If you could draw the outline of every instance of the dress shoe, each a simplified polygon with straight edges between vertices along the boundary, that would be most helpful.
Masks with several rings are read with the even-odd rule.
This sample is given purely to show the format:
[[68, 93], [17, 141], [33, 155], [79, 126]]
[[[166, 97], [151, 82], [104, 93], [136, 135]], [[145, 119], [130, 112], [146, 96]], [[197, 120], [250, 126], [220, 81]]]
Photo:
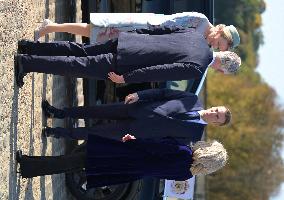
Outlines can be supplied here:
[[53, 129], [50, 127], [46, 126], [42, 128], [42, 137], [51, 137], [58, 138], [60, 137], [56, 134], [55, 133]]
[[20, 54], [26, 54], [27, 52], [27, 43], [30, 41], [26, 40], [23, 39], [23, 40], [18, 41], [18, 49], [17, 53]]
[[50, 127], [46, 126], [45, 125], [42, 129], [42, 137], [49, 137], [50, 135]]
[[64, 110], [58, 109], [53, 106], [51, 106], [47, 100], [43, 100], [42, 103], [42, 110], [44, 111], [44, 115], [47, 117], [52, 118], [59, 118], [61, 119], [65, 117], [65, 113]]
[[17, 150], [16, 155], [16, 159], [17, 163], [21, 163], [22, 157], [22, 151], [21, 150]]
[[24, 84], [24, 83], [23, 79], [26, 74], [23, 69], [22, 62], [22, 55], [20, 54], [16, 55], [14, 55], [14, 70], [16, 83], [19, 88], [21, 88]]
[[[22, 155], [22, 151], [21, 150], [17, 150], [16, 153], [16, 160], [17, 164], [21, 165], [22, 157], [24, 157]], [[21, 166], [19, 168], [19, 172], [17, 169], [16, 173], [19, 174], [20, 174], [21, 177]]]

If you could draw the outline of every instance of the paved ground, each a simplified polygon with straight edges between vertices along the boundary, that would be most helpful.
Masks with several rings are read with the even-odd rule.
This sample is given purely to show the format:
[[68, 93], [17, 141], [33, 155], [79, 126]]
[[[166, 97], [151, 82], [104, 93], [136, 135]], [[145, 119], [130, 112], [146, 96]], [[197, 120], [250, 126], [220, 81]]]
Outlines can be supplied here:
[[[72, 199], [66, 190], [63, 175], [48, 176], [31, 179], [20, 179], [16, 173], [15, 158], [14, 154], [17, 149], [22, 149], [24, 154], [35, 155], [57, 155], [64, 154], [65, 150], [65, 140], [41, 139], [41, 126], [47, 124], [53, 126], [64, 126], [64, 121], [56, 120], [47, 120], [42, 116], [41, 107], [41, 103], [42, 99], [47, 99], [57, 106], [61, 107], [70, 102], [66, 88], [66, 80], [62, 77], [33, 73], [26, 76], [24, 80], [25, 84], [22, 89], [17, 88], [14, 81], [13, 60], [13, 55], [16, 51], [17, 45], [17, 41], [22, 38], [33, 39], [33, 30], [37, 26], [37, 22], [45, 18], [49, 18], [58, 22], [62, 22], [67, 20], [72, 17], [69, 13], [65, 12], [69, 7], [71, 1], [57, 0], [0, 0], [0, 104], [0, 183], [0, 200], [8, 200], [24, 199], [28, 200], [47, 199], [61, 200], [68, 199]], [[51, 35], [49, 40], [60, 39], [61, 35]], [[79, 21], [80, 13], [77, 13], [77, 17], [76, 21]], [[79, 1], [76, 8], [80, 8]]]

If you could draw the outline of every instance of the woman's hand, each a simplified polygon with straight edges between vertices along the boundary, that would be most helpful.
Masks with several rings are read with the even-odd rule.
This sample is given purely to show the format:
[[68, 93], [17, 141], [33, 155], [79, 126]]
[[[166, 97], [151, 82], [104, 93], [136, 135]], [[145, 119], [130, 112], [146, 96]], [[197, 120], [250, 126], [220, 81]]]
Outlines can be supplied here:
[[138, 101], [139, 99], [138, 94], [136, 93], [132, 93], [134, 94], [130, 94], [125, 97], [125, 104], [130, 104]]
[[115, 28], [111, 27], [107, 27], [105, 28], [101, 28], [100, 31], [97, 36], [96, 41], [97, 42], [102, 42], [110, 40], [116, 38], [118, 38], [119, 34], [119, 30]]
[[109, 29], [107, 28], [103, 28], [105, 29], [101, 29], [100, 31], [97, 35], [96, 42], [102, 42], [110, 40], [109, 39]]
[[133, 135], [127, 134], [126, 135], [122, 137], [122, 141], [125, 142], [128, 140], [131, 140], [136, 139]]
[[108, 74], [108, 78], [115, 83], [125, 83], [125, 81], [123, 75], [117, 75], [117, 74], [113, 72], [109, 72]]

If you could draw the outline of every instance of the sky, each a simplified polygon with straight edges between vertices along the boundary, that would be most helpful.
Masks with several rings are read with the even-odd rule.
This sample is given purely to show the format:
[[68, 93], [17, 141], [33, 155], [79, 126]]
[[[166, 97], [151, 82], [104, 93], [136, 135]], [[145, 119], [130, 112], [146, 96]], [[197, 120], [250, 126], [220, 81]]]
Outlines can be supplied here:
[[264, 45], [260, 47], [259, 53], [260, 59], [260, 63], [258, 67], [258, 70], [265, 81], [273, 87], [277, 92], [280, 98], [280, 103], [284, 104], [284, 77], [283, 79], [284, 71], [283, 61], [284, 55], [284, 0], [266, 0], [266, 11], [262, 15], [262, 20], [263, 24], [262, 29], [264, 36]]
[[[263, 24], [262, 29], [264, 36], [264, 45], [260, 46], [259, 52], [260, 62], [257, 70], [262, 76], [264, 81], [268, 83], [269, 85], [275, 89], [278, 95], [278, 103], [284, 107], [284, 44], [284, 0], [265, 0], [266, 4], [266, 11], [262, 15], [262, 20]], [[284, 200], [284, 182], [281, 187], [280, 192], [271, 198], [270, 200]], [[284, 148], [282, 151], [282, 156], [284, 159]]]

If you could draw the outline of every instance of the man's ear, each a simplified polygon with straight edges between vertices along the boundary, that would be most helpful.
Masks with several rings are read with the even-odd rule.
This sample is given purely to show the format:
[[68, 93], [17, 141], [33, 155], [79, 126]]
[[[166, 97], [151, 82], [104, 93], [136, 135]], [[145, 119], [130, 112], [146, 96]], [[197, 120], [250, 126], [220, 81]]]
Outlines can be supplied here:
[[218, 122], [213, 122], [211, 123], [215, 126], [220, 126], [220, 123]]

